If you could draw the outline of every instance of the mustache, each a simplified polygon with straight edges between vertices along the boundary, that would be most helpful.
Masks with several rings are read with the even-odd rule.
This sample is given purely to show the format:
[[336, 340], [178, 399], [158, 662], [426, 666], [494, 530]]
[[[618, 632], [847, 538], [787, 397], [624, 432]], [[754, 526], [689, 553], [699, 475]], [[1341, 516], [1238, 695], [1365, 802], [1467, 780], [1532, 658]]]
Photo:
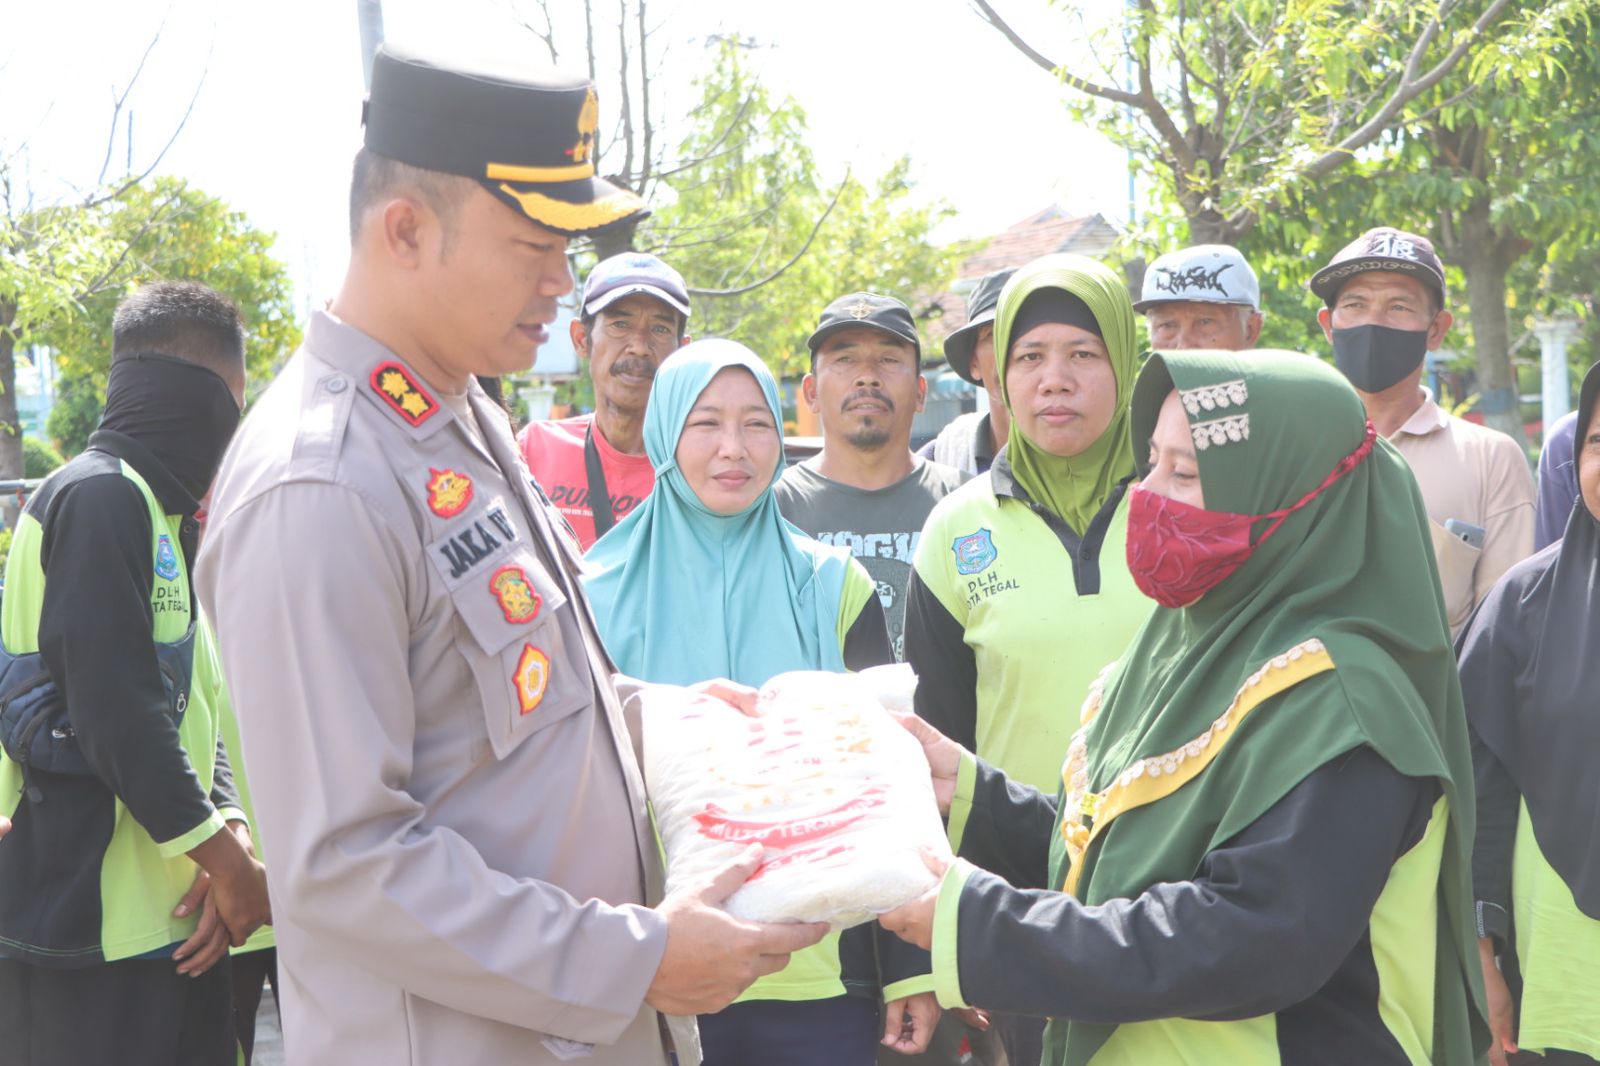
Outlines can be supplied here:
[[887, 411], [893, 412], [895, 408], [893, 400], [881, 390], [873, 388], [863, 388], [848, 395], [841, 406], [841, 410], [848, 410], [852, 405], [861, 400], [868, 399], [874, 400], [884, 405]]
[[656, 374], [656, 366], [648, 360], [636, 357], [622, 357], [612, 363], [609, 372], [612, 376], [621, 375], [641, 376], [652, 379]]

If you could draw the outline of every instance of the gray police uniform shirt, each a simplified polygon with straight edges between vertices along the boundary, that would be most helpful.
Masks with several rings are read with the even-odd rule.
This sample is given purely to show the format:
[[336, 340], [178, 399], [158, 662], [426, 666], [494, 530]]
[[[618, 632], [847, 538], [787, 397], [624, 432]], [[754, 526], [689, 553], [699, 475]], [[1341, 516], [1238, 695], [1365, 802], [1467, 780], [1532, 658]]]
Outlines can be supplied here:
[[662, 877], [635, 750], [577, 574], [580, 559], [521, 463], [505, 415], [472, 383], [475, 434], [383, 345], [325, 312], [313, 315], [304, 344], [246, 418], [217, 479], [198, 569], [199, 594], [215, 626], [241, 729], [269, 881], [279, 952], [286, 1052], [295, 1064], [434, 1063], [665, 1063], [674, 1037], [683, 1063], [699, 1062], [692, 1021], [665, 1023], [643, 1001], [666, 946], [665, 921], [646, 905], [659, 898]]
[[912, 473], [890, 486], [875, 490], [863, 489], [830, 479], [817, 472], [813, 459], [787, 469], [774, 489], [783, 515], [808, 535], [823, 543], [848, 548], [873, 578], [886, 618], [895, 659], [904, 660], [905, 597], [922, 528], [935, 504], [969, 478], [967, 474], [917, 456]]

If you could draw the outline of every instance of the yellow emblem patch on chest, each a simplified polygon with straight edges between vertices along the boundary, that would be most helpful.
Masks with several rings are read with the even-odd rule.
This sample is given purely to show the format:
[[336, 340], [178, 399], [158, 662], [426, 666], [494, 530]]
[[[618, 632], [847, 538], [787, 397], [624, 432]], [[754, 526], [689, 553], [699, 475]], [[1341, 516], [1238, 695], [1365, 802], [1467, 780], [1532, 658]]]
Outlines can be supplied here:
[[548, 656], [540, 649], [530, 644], [525, 644], [518, 663], [513, 679], [517, 694], [520, 714], [527, 715], [538, 707], [544, 697], [549, 682], [550, 664]]
[[508, 623], [521, 624], [532, 621], [538, 614], [543, 601], [526, 577], [525, 571], [519, 565], [505, 565], [494, 571], [490, 579], [490, 591], [497, 601]]
[[452, 469], [442, 469], [430, 468], [430, 478], [426, 485], [428, 507], [438, 516], [448, 518], [458, 515], [471, 503], [474, 495], [473, 483], [468, 476]]

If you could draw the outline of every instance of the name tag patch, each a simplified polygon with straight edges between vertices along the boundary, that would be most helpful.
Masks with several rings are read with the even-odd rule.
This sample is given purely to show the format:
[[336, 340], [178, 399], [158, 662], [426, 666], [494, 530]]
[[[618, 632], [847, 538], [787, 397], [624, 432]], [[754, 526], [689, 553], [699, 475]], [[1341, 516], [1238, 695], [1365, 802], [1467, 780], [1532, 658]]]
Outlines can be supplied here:
[[443, 537], [433, 542], [428, 549], [434, 563], [454, 588], [490, 560], [502, 556], [507, 546], [517, 543], [521, 538], [517, 528], [510, 518], [503, 500], [496, 499], [482, 512], [461, 520]]

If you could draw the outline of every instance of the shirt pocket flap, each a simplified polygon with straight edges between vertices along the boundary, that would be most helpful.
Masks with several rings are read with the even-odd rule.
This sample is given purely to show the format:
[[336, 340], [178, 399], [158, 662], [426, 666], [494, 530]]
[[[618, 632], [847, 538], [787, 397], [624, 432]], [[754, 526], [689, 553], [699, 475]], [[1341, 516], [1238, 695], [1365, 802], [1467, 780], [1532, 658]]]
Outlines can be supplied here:
[[568, 603], [567, 596], [529, 550], [512, 550], [484, 564], [473, 579], [463, 582], [450, 594], [463, 622], [484, 653], [495, 656], [533, 628], [540, 628]]
[[480, 578], [461, 583], [451, 597], [469, 638], [464, 647], [479, 691], [488, 739], [496, 758], [503, 759], [529, 737], [593, 705], [594, 684], [568, 599], [530, 550], [517, 549], [483, 567]]

